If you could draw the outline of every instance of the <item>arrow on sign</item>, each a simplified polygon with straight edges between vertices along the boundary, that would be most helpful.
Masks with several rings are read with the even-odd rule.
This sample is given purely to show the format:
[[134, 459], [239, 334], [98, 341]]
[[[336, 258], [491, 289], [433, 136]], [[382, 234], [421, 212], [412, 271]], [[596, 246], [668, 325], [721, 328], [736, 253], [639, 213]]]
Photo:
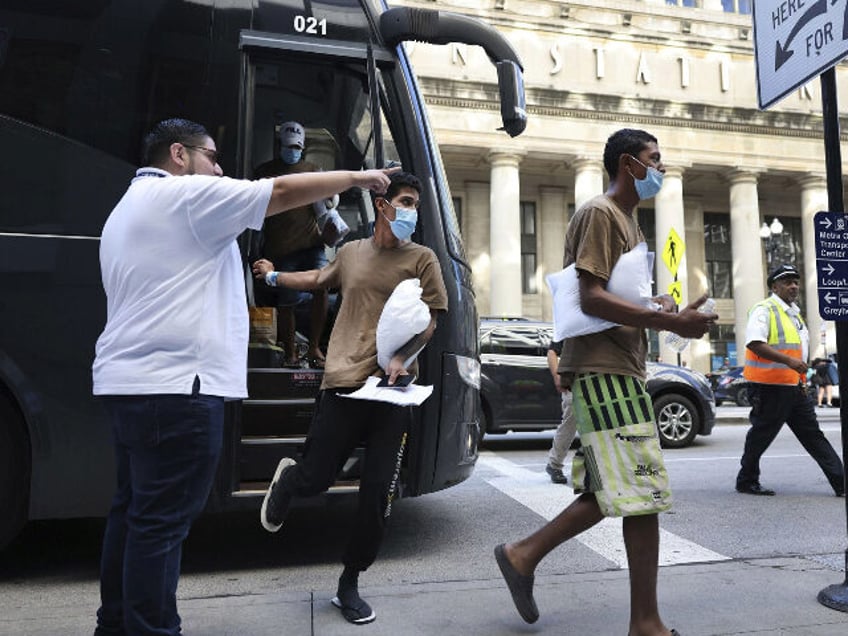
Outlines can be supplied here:
[[[792, 41], [802, 28], [813, 19], [827, 12], [827, 0], [817, 0], [801, 17], [796, 23], [788, 36], [783, 47], [779, 41], [776, 42], [775, 61], [775, 71], [779, 70], [794, 54], [793, 50], [789, 48]], [[842, 27], [844, 32], [845, 26]]]
[[829, 291], [824, 296], [825, 300], [829, 303], [836, 299], [836, 296], [832, 296]]
[[[824, 225], [826, 229], [830, 228], [832, 224], [831, 220], [827, 217], [826, 216], [821, 219], [819, 223], [820, 225]], [[848, 5], [845, 6], [848, 7]]]
[[832, 275], [835, 270], [831, 263], [827, 263], [827, 266], [822, 268], [823, 271], [827, 271], [828, 275]]

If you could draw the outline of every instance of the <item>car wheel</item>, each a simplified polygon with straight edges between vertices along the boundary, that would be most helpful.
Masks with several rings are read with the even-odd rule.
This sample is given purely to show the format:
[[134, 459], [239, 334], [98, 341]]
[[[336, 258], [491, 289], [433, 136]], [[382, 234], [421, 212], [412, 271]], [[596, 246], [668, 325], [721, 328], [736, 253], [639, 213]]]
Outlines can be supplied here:
[[736, 404], [741, 407], [750, 407], [751, 405], [748, 394], [748, 390], [747, 387], [743, 387], [738, 389], [736, 395]]
[[667, 394], [659, 397], [653, 403], [660, 442], [663, 447], [670, 448], [682, 448], [691, 444], [700, 429], [699, 414], [693, 403], [688, 399], [682, 396], [674, 394]]
[[0, 549], [6, 546], [19, 532], [27, 520], [31, 463], [29, 443], [26, 435], [24, 423], [17, 409], [0, 394], [0, 509], [3, 513], [0, 517]]

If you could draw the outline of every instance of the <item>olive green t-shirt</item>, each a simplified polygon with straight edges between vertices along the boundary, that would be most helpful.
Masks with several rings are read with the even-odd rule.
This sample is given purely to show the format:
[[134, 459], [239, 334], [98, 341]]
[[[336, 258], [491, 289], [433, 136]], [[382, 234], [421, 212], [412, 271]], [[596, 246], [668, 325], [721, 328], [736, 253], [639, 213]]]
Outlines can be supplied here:
[[[635, 219], [623, 211], [606, 195], [600, 195], [586, 202], [575, 214], [569, 223], [565, 240], [564, 267], [574, 263], [578, 273], [587, 272], [605, 281], [609, 280], [613, 268], [621, 255], [631, 250], [645, 239]], [[630, 326], [618, 326], [597, 333], [565, 339], [558, 372], [565, 374], [593, 372], [620, 374], [646, 378], [647, 337], [644, 329]]]
[[[266, 218], [263, 228], [264, 243], [263, 256], [273, 261], [288, 254], [311, 247], [323, 246], [323, 242], [312, 204], [307, 204]], [[255, 178], [263, 178], [310, 172], [321, 171], [317, 165], [304, 160], [292, 165], [287, 165], [279, 158], [261, 165], [255, 169]]]
[[[448, 306], [446, 290], [437, 258], [431, 249], [412, 242], [406, 242], [395, 248], [379, 248], [371, 237], [343, 245], [333, 262], [320, 271], [319, 286], [326, 288], [340, 288], [342, 301], [328, 345], [322, 389], [361, 387], [369, 376], [378, 374], [380, 370], [377, 361], [376, 330], [384, 305], [398, 284], [404, 280], [418, 277], [422, 290], [421, 300], [432, 310], [445, 311]], [[417, 366], [413, 364], [410, 373], [417, 373]]]

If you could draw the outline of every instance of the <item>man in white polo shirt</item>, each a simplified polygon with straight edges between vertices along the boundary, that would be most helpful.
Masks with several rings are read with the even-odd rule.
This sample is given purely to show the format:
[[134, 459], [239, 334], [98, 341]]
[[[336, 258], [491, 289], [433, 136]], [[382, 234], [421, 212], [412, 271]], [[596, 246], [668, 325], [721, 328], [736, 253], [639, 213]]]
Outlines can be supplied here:
[[260, 229], [266, 217], [357, 186], [383, 193], [390, 182], [385, 170], [341, 171], [293, 175], [255, 181], [223, 178], [214, 141], [203, 126], [181, 118], [159, 122], [144, 140], [144, 164], [106, 221], [101, 238], [100, 254], [103, 283], [107, 298], [107, 323], [97, 343], [93, 370], [94, 394], [102, 397], [112, 426], [117, 463], [117, 489], [107, 521], [101, 563], [101, 601], [95, 634], [180, 634], [180, 620], [175, 603], [182, 543], [208, 496], [222, 445], [224, 398], [245, 398], [248, 317], [241, 257], [235, 240], [246, 228]]

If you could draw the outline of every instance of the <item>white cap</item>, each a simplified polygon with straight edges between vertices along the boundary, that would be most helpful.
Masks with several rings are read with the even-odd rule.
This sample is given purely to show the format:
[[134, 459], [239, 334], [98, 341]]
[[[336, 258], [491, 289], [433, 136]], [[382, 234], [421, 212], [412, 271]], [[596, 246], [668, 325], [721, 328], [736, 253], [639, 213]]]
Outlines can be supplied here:
[[305, 146], [305, 131], [300, 123], [293, 121], [281, 123], [279, 134], [281, 145], [284, 147], [297, 146], [302, 150]]

